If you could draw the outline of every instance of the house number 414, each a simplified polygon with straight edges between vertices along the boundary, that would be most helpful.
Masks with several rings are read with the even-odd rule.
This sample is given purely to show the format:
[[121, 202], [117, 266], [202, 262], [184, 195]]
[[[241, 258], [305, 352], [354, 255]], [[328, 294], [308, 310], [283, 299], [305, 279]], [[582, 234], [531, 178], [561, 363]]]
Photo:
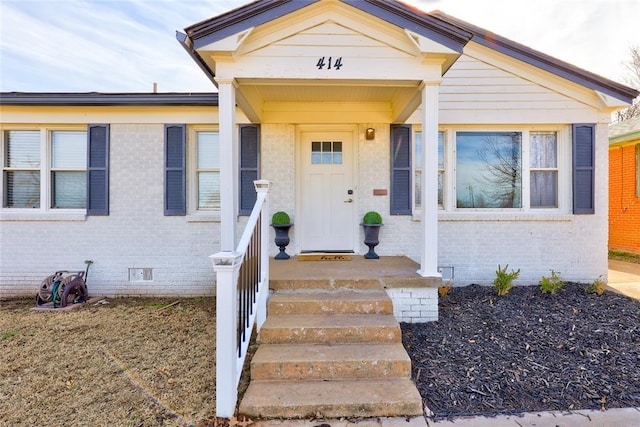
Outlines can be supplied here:
[[326, 67], [328, 70], [332, 69], [339, 70], [342, 66], [342, 57], [336, 58], [334, 61], [332, 57], [328, 57], [328, 61], [324, 56], [320, 58], [319, 58], [317, 63], [316, 66], [317, 68], [322, 70]]

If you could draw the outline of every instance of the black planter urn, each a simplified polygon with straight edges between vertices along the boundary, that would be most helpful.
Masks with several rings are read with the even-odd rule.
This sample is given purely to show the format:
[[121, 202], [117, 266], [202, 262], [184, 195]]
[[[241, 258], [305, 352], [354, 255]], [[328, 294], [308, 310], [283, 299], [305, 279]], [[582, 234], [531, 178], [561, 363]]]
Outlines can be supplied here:
[[379, 259], [379, 256], [375, 253], [374, 249], [379, 243], [379, 231], [382, 224], [362, 224], [364, 231], [364, 243], [368, 246], [369, 250], [364, 256], [365, 259]]
[[289, 234], [289, 230], [293, 224], [271, 224], [275, 231], [275, 242], [276, 246], [278, 246], [280, 251], [275, 257], [276, 260], [286, 260], [291, 257], [285, 252], [286, 247], [290, 242]]

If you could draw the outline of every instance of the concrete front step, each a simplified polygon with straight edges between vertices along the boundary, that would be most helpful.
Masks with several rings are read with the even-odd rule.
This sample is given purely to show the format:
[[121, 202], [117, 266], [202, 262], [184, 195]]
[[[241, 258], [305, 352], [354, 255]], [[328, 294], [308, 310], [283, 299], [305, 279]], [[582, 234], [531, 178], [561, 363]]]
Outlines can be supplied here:
[[360, 380], [310, 381], [252, 381], [240, 405], [239, 412], [250, 417], [273, 418], [300, 418], [321, 416], [334, 418], [343, 417], [411, 416], [422, 415], [422, 400], [413, 382], [409, 379], [380, 379]]
[[386, 343], [401, 342], [401, 331], [398, 323], [392, 314], [359, 315], [339, 314], [324, 315], [269, 315], [262, 327], [258, 336], [258, 343], [263, 344], [318, 344], [366, 342], [375, 343]]
[[319, 290], [343, 290], [347, 289], [354, 290], [383, 290], [385, 287], [384, 281], [376, 278], [358, 279], [316, 279], [311, 278], [307, 279], [271, 279], [269, 282], [269, 288], [274, 291], [287, 290], [310, 290], [314, 291]]
[[282, 315], [305, 314], [309, 315], [322, 314], [393, 314], [393, 304], [386, 292], [377, 290], [356, 292], [352, 291], [341, 290], [331, 292], [327, 291], [307, 292], [277, 292], [269, 298], [268, 309], [269, 315]]
[[251, 367], [251, 380], [326, 380], [368, 378], [411, 378], [411, 361], [401, 342], [393, 344], [366, 344], [306, 345], [266, 344], [260, 345], [252, 360]]

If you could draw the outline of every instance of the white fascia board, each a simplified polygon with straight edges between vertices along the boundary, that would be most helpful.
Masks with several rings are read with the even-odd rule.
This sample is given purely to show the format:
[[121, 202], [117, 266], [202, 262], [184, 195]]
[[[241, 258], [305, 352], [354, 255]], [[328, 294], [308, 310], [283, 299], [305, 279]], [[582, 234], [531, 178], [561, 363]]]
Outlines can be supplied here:
[[253, 31], [255, 27], [253, 27], [248, 29], [232, 35], [217, 41], [209, 44], [197, 49], [200, 52], [233, 52], [237, 51], [240, 47], [246, 40]]
[[459, 53], [445, 46], [430, 39], [413, 32], [409, 30], [405, 29], [405, 33], [406, 33], [410, 41], [418, 48], [420, 52], [425, 53], [430, 53], [449, 54], [459, 56]]
[[602, 101], [605, 107], [610, 108], [616, 110], [628, 107], [630, 104], [624, 101], [609, 95], [603, 93], [599, 91], [594, 91], [599, 97]]

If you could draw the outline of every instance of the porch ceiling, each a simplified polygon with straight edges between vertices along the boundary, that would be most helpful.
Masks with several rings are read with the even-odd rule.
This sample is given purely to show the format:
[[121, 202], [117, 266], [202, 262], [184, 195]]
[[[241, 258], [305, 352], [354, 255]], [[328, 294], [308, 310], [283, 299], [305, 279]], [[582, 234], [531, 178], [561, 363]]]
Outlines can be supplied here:
[[307, 80], [295, 79], [274, 80], [270, 79], [238, 79], [237, 103], [251, 121], [260, 122], [268, 104], [287, 104], [296, 103], [300, 104], [329, 103], [387, 104], [390, 122], [400, 122], [406, 120], [421, 103], [421, 81], [401, 80], [392, 81], [386, 80], [325, 80], [311, 79]]

